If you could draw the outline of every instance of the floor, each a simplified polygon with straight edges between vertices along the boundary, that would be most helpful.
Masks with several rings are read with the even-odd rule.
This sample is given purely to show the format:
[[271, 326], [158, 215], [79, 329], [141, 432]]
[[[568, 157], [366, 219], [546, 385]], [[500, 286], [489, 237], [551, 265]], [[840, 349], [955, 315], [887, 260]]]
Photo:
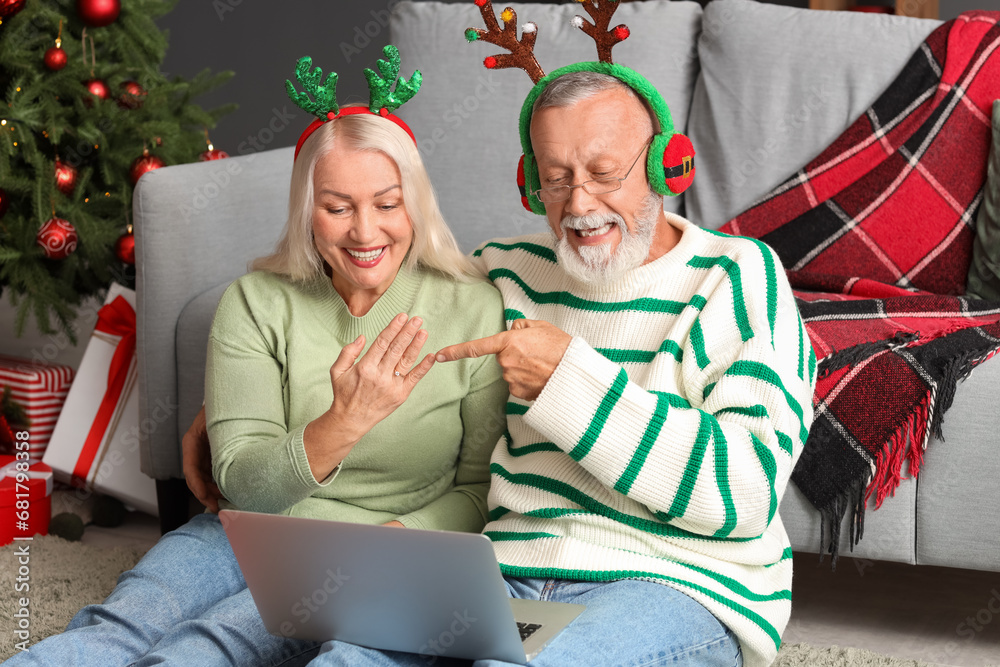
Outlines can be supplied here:
[[[1000, 666], [1000, 573], [868, 561], [860, 568], [851, 558], [842, 557], [835, 572], [830, 571], [829, 558], [821, 565], [816, 554], [795, 554], [795, 574], [792, 615], [783, 638], [788, 643], [804, 642], [817, 646], [836, 646], [861, 648], [900, 658], [915, 659], [947, 667], [975, 667]], [[155, 518], [133, 511], [122, 526], [112, 529], [88, 526], [82, 541], [97, 546], [133, 545], [149, 547], [159, 538], [159, 524]]]

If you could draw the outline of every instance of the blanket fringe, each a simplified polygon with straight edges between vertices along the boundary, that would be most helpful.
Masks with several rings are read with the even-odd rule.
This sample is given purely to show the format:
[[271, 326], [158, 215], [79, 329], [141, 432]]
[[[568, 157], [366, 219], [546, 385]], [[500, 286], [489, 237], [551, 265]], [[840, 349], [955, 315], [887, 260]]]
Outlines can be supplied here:
[[[875, 493], [875, 509], [879, 508], [887, 497], [893, 495], [903, 478], [902, 467], [907, 462], [911, 479], [916, 478], [923, 463], [924, 454], [931, 435], [943, 440], [942, 428], [944, 412], [952, 405], [958, 382], [968, 377], [976, 366], [990, 357], [997, 351], [993, 348], [985, 355], [981, 350], [964, 353], [949, 362], [944, 369], [935, 390], [930, 391], [915, 407], [907, 421], [895, 432], [876, 457], [873, 474], [854, 482], [824, 507], [818, 508], [821, 516], [820, 563], [828, 552], [831, 556], [831, 566], [834, 571], [838, 560], [843, 519], [847, 516], [850, 533], [849, 547], [852, 552], [863, 536], [866, 506], [871, 494]], [[892, 341], [856, 346], [837, 354], [850, 353], [861, 347], [884, 349], [900, 347], [919, 336], [899, 332]], [[828, 371], [837, 367], [827, 366]]]
[[849, 513], [849, 524], [850, 536], [849, 545], [851, 552], [864, 534], [865, 490], [868, 485], [868, 479], [860, 479], [853, 483], [826, 506], [818, 509], [821, 517], [820, 540], [820, 562], [824, 561], [826, 552], [831, 554], [831, 568], [835, 571], [839, 555], [841, 533], [844, 516]]
[[916, 405], [913, 412], [905, 423], [893, 435], [876, 457], [875, 462], [876, 472], [867, 488], [865, 496], [866, 502], [875, 492], [875, 508], [879, 509], [887, 496], [893, 496], [903, 478], [902, 469], [904, 461], [909, 463], [910, 478], [915, 478], [919, 471], [929, 434], [928, 426], [932, 400], [931, 391]]

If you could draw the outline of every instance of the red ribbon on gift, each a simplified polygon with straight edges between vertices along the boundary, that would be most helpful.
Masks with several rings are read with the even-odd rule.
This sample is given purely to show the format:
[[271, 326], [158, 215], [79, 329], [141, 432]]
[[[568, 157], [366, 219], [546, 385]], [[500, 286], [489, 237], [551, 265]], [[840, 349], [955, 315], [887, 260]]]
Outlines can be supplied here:
[[118, 296], [99, 310], [95, 331], [122, 337], [117, 345], [110, 365], [107, 388], [73, 471], [72, 482], [75, 486], [81, 487], [85, 486], [90, 469], [104, 439], [106, 430], [121, 397], [136, 346], [136, 320], [135, 311], [124, 297]]

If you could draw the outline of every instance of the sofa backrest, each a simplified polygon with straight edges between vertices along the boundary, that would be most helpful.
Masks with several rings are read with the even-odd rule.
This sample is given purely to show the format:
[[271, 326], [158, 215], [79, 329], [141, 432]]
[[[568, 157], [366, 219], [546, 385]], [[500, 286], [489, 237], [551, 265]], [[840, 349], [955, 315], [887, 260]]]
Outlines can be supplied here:
[[806, 10], [744, 0], [715, 0], [706, 6], [697, 48], [700, 68], [687, 129], [696, 151], [696, 180], [686, 195], [686, 215], [697, 224], [715, 229], [737, 215], [820, 153], [886, 89], [939, 21], [876, 14]]
[[[614, 61], [636, 68], [660, 90], [671, 109], [677, 130], [687, 132], [695, 146], [697, 175], [692, 186], [683, 196], [665, 199], [665, 208], [684, 214], [699, 225], [717, 229], [824, 149], [884, 90], [938, 22], [894, 16], [808, 10], [742, 0], [713, 0], [703, 11], [697, 3], [653, 0], [622, 4], [613, 21], [631, 26], [631, 37], [614, 48]], [[465, 250], [487, 239], [545, 230], [545, 219], [528, 213], [521, 207], [515, 183], [516, 164], [521, 152], [516, 131], [520, 107], [532, 84], [525, 73], [514, 70], [485, 70], [482, 59], [503, 51], [486, 43], [465, 43], [464, 28], [484, 26], [474, 3], [402, 2], [395, 8], [390, 26], [392, 42], [400, 48], [406, 74], [418, 67], [425, 76], [422, 92], [400, 111], [414, 131], [446, 217]], [[574, 2], [547, 4], [513, 4], [519, 24], [533, 20], [539, 26], [536, 56], [546, 72], [576, 61], [597, 59], [593, 41], [569, 23], [572, 16], [583, 13]]]
[[[521, 205], [516, 183], [516, 168], [522, 152], [518, 138], [518, 119], [521, 106], [533, 84], [525, 72], [515, 69], [487, 70], [482, 63], [485, 58], [505, 51], [485, 42], [468, 43], [463, 34], [468, 27], [486, 27], [475, 3], [403, 2], [395, 7], [390, 24], [391, 42], [399, 48], [405, 76], [418, 68], [425, 76], [420, 93], [399, 112], [413, 130], [445, 216], [464, 250], [469, 251], [487, 239], [538, 232], [547, 228], [544, 217], [528, 213]], [[703, 11], [696, 2], [651, 1], [622, 4], [612, 22], [630, 25], [632, 36], [613, 48], [614, 61], [639, 69], [664, 96], [678, 131], [685, 129], [697, 68], [695, 46]], [[512, 3], [519, 27], [529, 21], [539, 25], [535, 54], [545, 72], [576, 62], [597, 60], [595, 41], [570, 24], [573, 16], [584, 13], [576, 2], [545, 4]], [[667, 208], [680, 212], [683, 196], [668, 199]], [[494, 7], [498, 14], [507, 3], [496, 2]]]

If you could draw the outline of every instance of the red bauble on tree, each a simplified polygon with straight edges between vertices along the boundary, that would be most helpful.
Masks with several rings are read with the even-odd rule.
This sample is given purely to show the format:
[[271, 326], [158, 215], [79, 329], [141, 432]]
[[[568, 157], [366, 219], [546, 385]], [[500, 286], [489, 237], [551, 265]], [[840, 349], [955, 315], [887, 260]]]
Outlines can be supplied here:
[[[44, 63], [50, 70], [55, 71], [63, 69], [66, 65], [68, 61], [66, 52], [57, 45], [48, 49], [44, 56]], [[57, 39], [57, 44], [59, 43]]]
[[78, 178], [78, 172], [72, 165], [62, 162], [58, 159], [55, 160], [55, 182], [58, 190], [67, 196], [71, 196], [76, 186]]
[[130, 265], [135, 265], [135, 239], [130, 226], [128, 231], [119, 238], [115, 245], [115, 253], [119, 260]]
[[137, 109], [141, 107], [143, 103], [143, 97], [148, 93], [140, 84], [134, 81], [125, 81], [120, 84], [120, 88], [122, 92], [118, 99], [118, 104], [120, 108]]
[[5, 20], [20, 12], [24, 7], [26, 3], [26, 0], [0, 0], [0, 20]]
[[47, 50], [43, 59], [45, 64], [50, 70], [55, 71], [63, 69], [66, 65], [68, 61], [67, 54], [61, 47], [61, 35], [63, 22], [60, 20], [58, 37], [55, 40], [55, 45]]
[[199, 161], [211, 161], [228, 158], [229, 154], [223, 150], [215, 149], [212, 144], [208, 144], [208, 149], [200, 154], [199, 155]]
[[110, 89], [106, 83], [99, 79], [92, 79], [85, 82], [84, 85], [88, 93], [84, 98], [84, 102], [87, 107], [91, 107], [93, 103], [93, 97], [104, 100], [109, 98], [111, 94]]
[[9, 207], [9, 198], [6, 192], [3, 188], [0, 188], [0, 219], [2, 219], [6, 213]]
[[130, 178], [133, 186], [137, 184], [138, 180], [146, 173], [165, 166], [165, 163], [159, 158], [149, 154], [148, 149], [145, 149], [142, 155], [133, 162], [130, 168]]
[[228, 158], [229, 154], [226, 152], [221, 150], [215, 149], [209, 137], [207, 126], [204, 130], [205, 140], [207, 150], [199, 154], [199, 161], [211, 161]]
[[41, 227], [36, 236], [36, 242], [43, 248], [45, 256], [50, 259], [63, 260], [76, 250], [78, 239], [78, 235], [73, 225], [66, 220], [54, 216]]
[[77, 12], [83, 22], [91, 27], [101, 27], [109, 25], [117, 19], [121, 10], [121, 5], [120, 0], [77, 0]]

